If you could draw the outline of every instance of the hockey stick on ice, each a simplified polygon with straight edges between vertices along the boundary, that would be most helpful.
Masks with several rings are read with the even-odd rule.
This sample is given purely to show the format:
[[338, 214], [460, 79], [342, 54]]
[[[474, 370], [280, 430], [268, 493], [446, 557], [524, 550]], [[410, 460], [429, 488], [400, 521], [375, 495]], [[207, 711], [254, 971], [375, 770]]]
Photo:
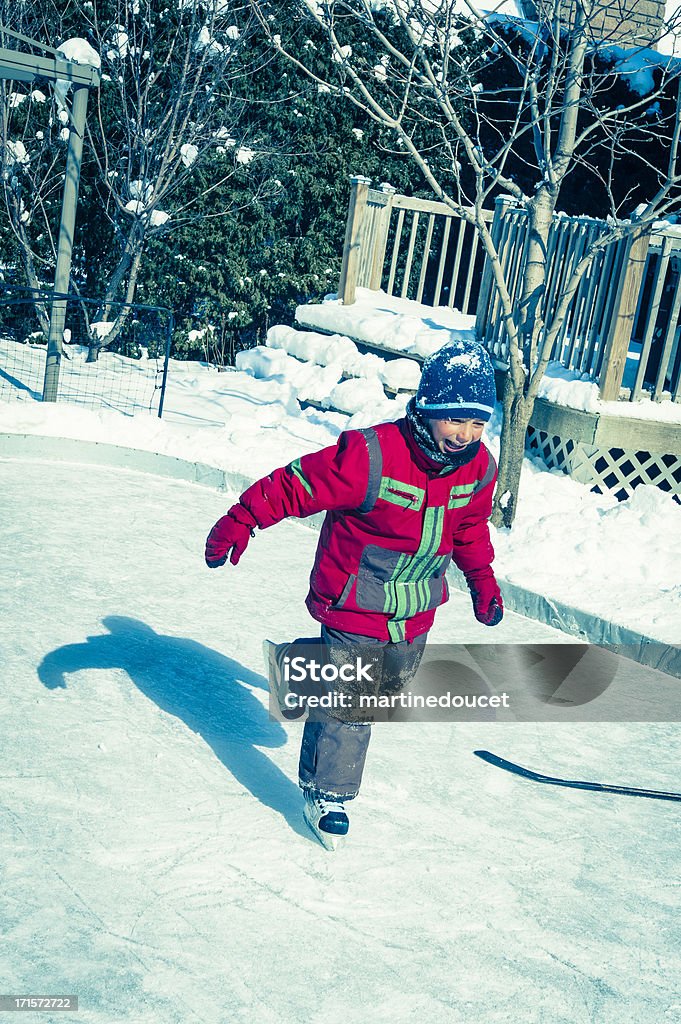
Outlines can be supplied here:
[[581, 781], [569, 780], [549, 776], [538, 773], [506, 760], [486, 750], [475, 750], [474, 754], [490, 764], [535, 782], [575, 789], [623, 795], [636, 796], [670, 801], [681, 802], [681, 793], [668, 792], [639, 788]]

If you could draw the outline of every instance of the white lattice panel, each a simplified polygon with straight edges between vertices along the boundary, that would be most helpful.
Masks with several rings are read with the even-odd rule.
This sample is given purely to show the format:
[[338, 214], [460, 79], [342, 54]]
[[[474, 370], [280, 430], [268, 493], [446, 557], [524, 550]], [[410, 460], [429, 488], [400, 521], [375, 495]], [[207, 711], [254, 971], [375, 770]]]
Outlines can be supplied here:
[[675, 454], [617, 449], [600, 448], [552, 435], [529, 426], [526, 441], [526, 448], [533, 454], [538, 455], [547, 466], [561, 469], [574, 478], [598, 491], [610, 491], [620, 500], [629, 497], [635, 488], [642, 484], [658, 486], [663, 490], [676, 496], [681, 496], [681, 456]]

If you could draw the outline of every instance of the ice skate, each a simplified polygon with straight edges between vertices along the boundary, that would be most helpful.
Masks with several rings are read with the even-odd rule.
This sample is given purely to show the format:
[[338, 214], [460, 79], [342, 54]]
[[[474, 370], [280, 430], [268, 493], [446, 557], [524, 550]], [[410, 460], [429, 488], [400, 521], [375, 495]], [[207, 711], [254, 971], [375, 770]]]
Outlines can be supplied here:
[[286, 705], [285, 699], [289, 691], [281, 666], [281, 660], [278, 656], [278, 647], [283, 645], [277, 645], [273, 641], [265, 639], [262, 646], [270, 691], [277, 703], [281, 716], [287, 720], [297, 720], [304, 716], [307, 710], [304, 704], [292, 708]]
[[311, 830], [326, 849], [331, 851], [336, 850], [349, 831], [349, 820], [343, 804], [340, 800], [326, 799], [306, 788], [303, 792], [304, 798], [304, 817]]

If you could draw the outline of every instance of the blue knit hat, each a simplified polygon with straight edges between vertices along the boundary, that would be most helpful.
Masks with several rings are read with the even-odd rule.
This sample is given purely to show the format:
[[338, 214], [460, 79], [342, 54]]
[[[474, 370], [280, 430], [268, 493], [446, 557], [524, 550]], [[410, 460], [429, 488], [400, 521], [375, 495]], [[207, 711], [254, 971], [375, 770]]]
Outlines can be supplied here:
[[490, 419], [495, 405], [496, 395], [494, 371], [489, 356], [484, 348], [476, 342], [457, 340], [445, 345], [424, 361], [421, 378], [416, 396], [416, 409], [424, 417], [435, 419], [477, 419], [486, 421]]

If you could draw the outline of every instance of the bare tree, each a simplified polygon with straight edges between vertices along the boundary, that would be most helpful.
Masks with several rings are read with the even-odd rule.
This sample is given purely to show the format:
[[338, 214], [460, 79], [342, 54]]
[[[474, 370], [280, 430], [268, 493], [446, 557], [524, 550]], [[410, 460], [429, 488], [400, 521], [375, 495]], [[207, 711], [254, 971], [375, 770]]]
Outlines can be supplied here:
[[[606, 0], [539, 0], [534, 22], [524, 22], [482, 13], [470, 0], [456, 4], [448, 0], [298, 0], [292, 5], [302, 24], [324, 39], [326, 63], [304, 46], [283, 46], [275, 9], [265, 0], [252, 0], [252, 6], [273, 46], [326, 90], [334, 90], [393, 133], [397, 143], [415, 164], [438, 198], [477, 229], [497, 289], [508, 346], [509, 369], [505, 381], [499, 477], [493, 520], [498, 525], [511, 526], [516, 510], [526, 431], [551, 352], [580, 281], [598, 252], [627, 235], [636, 240], [678, 206], [681, 177], [678, 165], [680, 110], [676, 91], [666, 114], [651, 119], [649, 111], [667, 103], [679, 73], [679, 62], [660, 57], [648, 71], [650, 82], [643, 96], [633, 88], [624, 103], [612, 99], [618, 75], [615, 56], [602, 52], [607, 42]], [[548, 235], [567, 179], [577, 166], [591, 168], [605, 196], [607, 227], [584, 252], [550, 309], [545, 308]], [[527, 242], [520, 289], [507, 277], [483, 212], [503, 192], [527, 213]], [[630, 196], [617, 179], [618, 161], [636, 134], [640, 165], [652, 184], [632, 218]], [[360, 26], [383, 52], [379, 66], [346, 44], [347, 26]], [[662, 163], [647, 159], [647, 143], [666, 138], [666, 155]], [[489, 86], [491, 67], [505, 65], [502, 84]], [[627, 71], [633, 78], [644, 50], [635, 47]], [[437, 141], [426, 150], [421, 142], [426, 133]]]
[[[90, 358], [117, 340], [130, 311], [128, 304], [134, 301], [140, 269], [151, 240], [188, 224], [198, 204], [213, 193], [221, 202], [212, 207], [211, 216], [232, 215], [224, 187], [238, 167], [248, 165], [257, 154], [241, 136], [242, 101], [236, 94], [243, 75], [258, 72], [247, 64], [246, 45], [254, 18], [248, 4], [233, 0], [180, 0], [169, 8], [149, 0], [98, 0], [79, 6], [80, 34], [85, 35], [101, 56], [103, 81], [88, 116], [89, 172], [91, 232], [96, 234], [96, 245], [109, 251], [96, 254], [103, 300], [92, 321]], [[2, 107], [3, 194], [28, 285], [38, 289], [55, 260], [55, 232], [68, 122], [68, 98], [57, 90], [51, 98], [36, 89], [27, 92], [5, 89]], [[60, 35], [70, 34], [63, 17], [52, 12]], [[79, 288], [77, 260], [71, 287]]]

